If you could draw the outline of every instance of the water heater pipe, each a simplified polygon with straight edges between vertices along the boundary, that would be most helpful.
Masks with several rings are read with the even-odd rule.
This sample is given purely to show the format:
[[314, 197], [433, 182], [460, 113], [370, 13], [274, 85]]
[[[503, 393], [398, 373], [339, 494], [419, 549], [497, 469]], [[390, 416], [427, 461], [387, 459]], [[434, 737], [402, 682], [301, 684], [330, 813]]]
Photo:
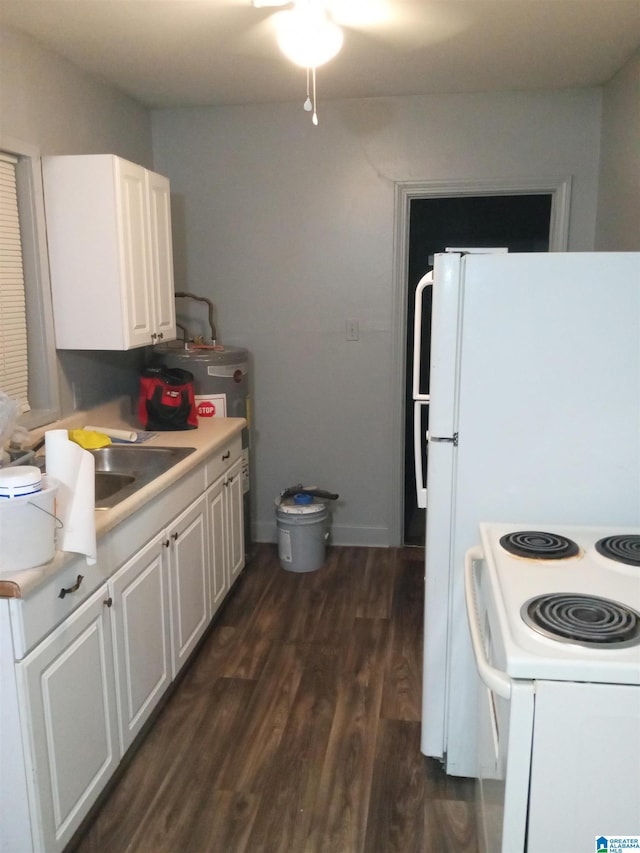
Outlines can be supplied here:
[[175, 292], [175, 298], [188, 298], [208, 304], [208, 316], [211, 333], [211, 343], [215, 346], [217, 337], [217, 333], [214, 320], [214, 305], [209, 299], [187, 292]]

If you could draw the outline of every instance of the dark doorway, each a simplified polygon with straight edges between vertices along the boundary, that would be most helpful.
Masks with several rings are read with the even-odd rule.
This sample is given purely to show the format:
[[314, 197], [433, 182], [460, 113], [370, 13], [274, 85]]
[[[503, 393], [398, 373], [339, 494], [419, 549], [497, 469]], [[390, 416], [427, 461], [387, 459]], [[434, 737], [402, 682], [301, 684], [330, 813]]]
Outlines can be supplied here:
[[[417, 283], [424, 274], [432, 269], [433, 255], [450, 247], [507, 247], [510, 252], [529, 252], [548, 251], [552, 195], [548, 194], [525, 194], [521, 195], [499, 195], [414, 198], [410, 202], [407, 317], [407, 341], [405, 391], [404, 545], [424, 545], [426, 511], [417, 507], [413, 452], [414, 444], [412, 389], [414, 294]], [[427, 377], [430, 342], [430, 304], [426, 300], [423, 306], [422, 375]], [[426, 471], [427, 460], [423, 456], [423, 465]], [[429, 427], [426, 421], [422, 426], [423, 431]]]

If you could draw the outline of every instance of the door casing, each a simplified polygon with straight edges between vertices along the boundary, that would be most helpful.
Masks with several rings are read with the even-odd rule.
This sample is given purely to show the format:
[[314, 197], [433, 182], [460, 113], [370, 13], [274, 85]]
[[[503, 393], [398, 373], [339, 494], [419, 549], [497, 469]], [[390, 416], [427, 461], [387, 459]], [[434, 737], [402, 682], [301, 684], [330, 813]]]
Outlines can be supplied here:
[[390, 393], [392, 417], [392, 475], [391, 490], [392, 500], [389, 535], [390, 547], [400, 547], [403, 542], [404, 504], [404, 380], [406, 368], [407, 306], [410, 208], [411, 199], [462, 196], [547, 194], [552, 196], [550, 221], [549, 252], [567, 251], [571, 194], [571, 176], [561, 178], [502, 179], [470, 181], [417, 181], [395, 182], [395, 218], [393, 264], [392, 377]]

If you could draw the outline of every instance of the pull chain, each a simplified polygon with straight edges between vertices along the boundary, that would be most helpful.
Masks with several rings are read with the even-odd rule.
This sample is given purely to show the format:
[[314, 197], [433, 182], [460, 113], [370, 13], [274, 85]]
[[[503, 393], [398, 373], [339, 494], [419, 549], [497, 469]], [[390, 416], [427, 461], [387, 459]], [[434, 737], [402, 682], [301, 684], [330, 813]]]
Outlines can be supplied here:
[[316, 109], [316, 69], [315, 66], [312, 70], [313, 94], [313, 110], [312, 121], [315, 126], [319, 125], [318, 124], [318, 119]]
[[[308, 112], [312, 111], [312, 122], [316, 127], [318, 124], [318, 119], [316, 109], [316, 67], [311, 68], [307, 67], [306, 72], [307, 76], [306, 99], [303, 105], [304, 110]], [[312, 84], [312, 98], [311, 95], [310, 81]]]
[[306, 72], [306, 94], [307, 96], [303, 106], [305, 111], [312, 111], [312, 105], [310, 97], [310, 69], [311, 68], [307, 67]]

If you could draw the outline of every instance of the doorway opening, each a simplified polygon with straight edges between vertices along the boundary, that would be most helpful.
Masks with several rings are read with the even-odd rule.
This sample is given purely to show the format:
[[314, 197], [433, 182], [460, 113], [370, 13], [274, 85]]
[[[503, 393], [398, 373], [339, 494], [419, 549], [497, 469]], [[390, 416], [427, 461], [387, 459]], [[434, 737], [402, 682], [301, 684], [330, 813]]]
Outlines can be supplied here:
[[[414, 428], [412, 393], [414, 292], [419, 279], [433, 268], [433, 255], [450, 247], [506, 247], [511, 252], [543, 252], [552, 249], [553, 194], [549, 191], [537, 193], [414, 197], [409, 199], [407, 261], [407, 281], [405, 313], [404, 476], [404, 506], [401, 542], [406, 545], [424, 545], [426, 510], [417, 507], [414, 465]], [[423, 305], [422, 376], [428, 376], [428, 361], [430, 346], [430, 295]], [[426, 444], [423, 442], [423, 470], [427, 471]], [[422, 436], [428, 427], [428, 413], [420, 429]]]

